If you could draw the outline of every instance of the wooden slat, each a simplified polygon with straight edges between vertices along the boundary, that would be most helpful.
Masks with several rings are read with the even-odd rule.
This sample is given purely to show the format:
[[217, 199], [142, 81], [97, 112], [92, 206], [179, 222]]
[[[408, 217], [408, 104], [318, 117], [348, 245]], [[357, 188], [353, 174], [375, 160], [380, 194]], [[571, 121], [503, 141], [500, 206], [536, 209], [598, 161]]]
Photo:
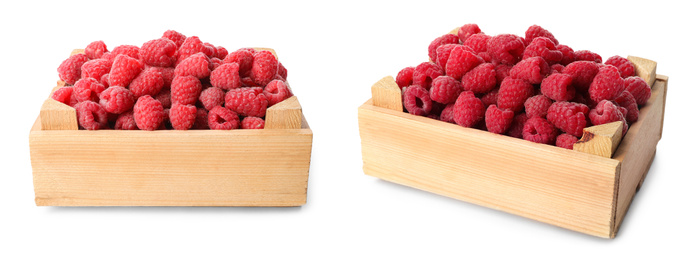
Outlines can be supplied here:
[[371, 87], [373, 104], [376, 106], [389, 109], [396, 111], [403, 111], [403, 107], [401, 90], [398, 86], [395, 80], [392, 76], [386, 76], [377, 82]]
[[650, 87], [653, 87], [656, 79], [656, 72], [657, 62], [647, 59], [634, 56], [628, 56], [627, 58], [635, 67], [636, 71], [636, 76], [643, 78], [647, 82]]
[[611, 158], [613, 153], [615, 152], [622, 138], [623, 123], [620, 121], [606, 124], [589, 127], [583, 129], [583, 137], [573, 145], [573, 150], [587, 153], [609, 158]]
[[300, 129], [302, 125], [302, 108], [298, 101], [297, 96], [293, 96], [289, 98], [268, 108], [266, 112], [266, 116], [265, 129]]

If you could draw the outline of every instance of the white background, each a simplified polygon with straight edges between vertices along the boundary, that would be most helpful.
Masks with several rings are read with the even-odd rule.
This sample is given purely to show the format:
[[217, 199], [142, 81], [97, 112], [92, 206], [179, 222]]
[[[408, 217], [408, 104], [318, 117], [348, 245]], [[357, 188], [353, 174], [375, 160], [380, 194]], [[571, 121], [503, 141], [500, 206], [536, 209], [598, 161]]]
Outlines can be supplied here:
[[[513, 258], [600, 258], [657, 257], [662, 260], [676, 256], [692, 257], [692, 219], [692, 99], [694, 95], [691, 72], [693, 63], [691, 29], [694, 24], [690, 8], [665, 1], [630, 1], [629, 5], [602, 1], [497, 2], [489, 1], [441, 3], [434, 1], [418, 1], [416, 5], [397, 2], [355, 1], [301, 3], [253, 1], [236, 2], [170, 1], [161, 4], [142, 1], [77, 2], [57, 1], [33, 3], [4, 1], [0, 6], [1, 129], [0, 200], [0, 259], [65, 258], [85, 259], [164, 258], [368, 259]], [[589, 49], [607, 58], [616, 54], [641, 56], [658, 61], [658, 73], [670, 76], [663, 137], [645, 183], [636, 197], [615, 240], [597, 238], [460, 201], [393, 184], [363, 174], [357, 120], [357, 108], [370, 97], [370, 86], [382, 77], [426, 60], [429, 41], [465, 23], [477, 23], [486, 34], [513, 33], [522, 35], [527, 27], [537, 23], [552, 32], [559, 41], [577, 50]], [[47, 94], [58, 79], [56, 68], [73, 48], [83, 48], [93, 40], [103, 40], [110, 48], [123, 44], [138, 45], [158, 37], [169, 28], [231, 50], [253, 46], [274, 47], [289, 73], [289, 79], [314, 133], [307, 205], [293, 208], [242, 208], [134, 207], [68, 208], [35, 206], [28, 142], [29, 131]]]

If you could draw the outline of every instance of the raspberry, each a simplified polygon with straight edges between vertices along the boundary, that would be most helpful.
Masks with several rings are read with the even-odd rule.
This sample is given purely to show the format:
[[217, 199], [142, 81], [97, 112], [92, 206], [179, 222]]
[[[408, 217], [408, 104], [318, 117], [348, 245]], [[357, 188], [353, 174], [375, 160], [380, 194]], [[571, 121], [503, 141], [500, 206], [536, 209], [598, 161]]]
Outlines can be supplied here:
[[225, 94], [223, 90], [217, 87], [209, 87], [211, 88], [204, 89], [201, 93], [199, 99], [205, 109], [210, 110], [217, 106], [222, 106], [224, 103], [224, 96]]
[[532, 41], [525, 49], [523, 55], [523, 60], [532, 57], [541, 57], [549, 64], [553, 64], [558, 63], [562, 61], [563, 55], [561, 51], [556, 49], [555, 43], [551, 39], [544, 37], [535, 37]]
[[555, 73], [550, 75], [543, 80], [541, 84], [541, 93], [555, 101], [567, 101], [572, 100], [575, 96], [575, 88], [571, 85], [572, 81], [571, 75], [565, 74]]
[[135, 59], [140, 59], [139, 52], [139, 48], [138, 46], [130, 45], [121, 45], [116, 47], [110, 52], [112, 53], [112, 57], [115, 58], [120, 54], [128, 56]]
[[643, 79], [639, 77], [634, 76], [632, 77], [628, 77], [624, 80], [625, 84], [625, 90], [631, 93], [634, 98], [635, 98], [636, 102], [640, 107], [646, 104], [651, 95], [651, 90], [647, 83]]
[[107, 112], [115, 114], [120, 114], [127, 111], [131, 110], [133, 108], [136, 98], [131, 91], [122, 87], [118, 86], [114, 86], [109, 88], [105, 90], [100, 94], [100, 98], [99, 103]]
[[81, 78], [85, 78], [90, 77], [95, 79], [100, 80], [104, 75], [109, 73], [111, 69], [111, 64], [108, 60], [102, 59], [93, 59], [95, 60], [90, 60], [84, 63], [81, 68]]
[[151, 40], [143, 44], [139, 50], [139, 54], [141, 58], [144, 63], [151, 66], [168, 67], [175, 65], [177, 58], [177, 47], [176, 43], [169, 39], [165, 38], [160, 38], [158, 39]]
[[592, 61], [598, 63], [602, 63], [602, 60], [601, 56], [593, 52], [586, 50], [580, 50], [574, 52], [574, 56], [576, 61], [581, 61], [579, 60], [588, 61]]
[[512, 65], [520, 61], [524, 51], [525, 47], [523, 40], [519, 37], [515, 35], [509, 34], [499, 34], [489, 39], [487, 46], [487, 51], [491, 56], [493, 61], [505, 64]]
[[217, 58], [221, 60], [223, 60], [228, 54], [229, 53], [227, 49], [221, 46], [216, 46], [215, 49], [215, 58]]
[[225, 107], [237, 113], [242, 116], [247, 116], [264, 117], [268, 104], [267, 98], [262, 92], [262, 88], [258, 87], [253, 87], [251, 88], [239, 88], [230, 90], [226, 93], [225, 100]]
[[108, 52], [108, 50], [106, 44], [102, 41], [94, 41], [87, 45], [84, 50], [84, 54], [91, 60], [92, 59], [97, 59], [101, 58], [104, 53]]
[[75, 105], [76, 113], [79, 125], [83, 128], [87, 130], [95, 130], [104, 129], [108, 128], [108, 116], [106, 110], [99, 105], [95, 102], [91, 101], [85, 101], [79, 103]]
[[547, 76], [549, 74], [550, 70], [549, 66], [545, 60], [540, 57], [532, 57], [523, 60], [514, 65], [510, 71], [509, 76], [516, 79], [522, 79], [532, 84], [540, 84], [546, 75]]
[[563, 133], [558, 136], [557, 135], [555, 146], [560, 147], [572, 150], [573, 148], [574, 143], [578, 142], [578, 138], [572, 135], [564, 133]]
[[185, 42], [186, 38], [186, 36], [185, 35], [174, 30], [168, 30], [164, 32], [162, 38], [166, 38], [172, 41], [176, 44], [177, 47], [179, 47]]
[[472, 127], [482, 120], [485, 114], [485, 109], [484, 105], [480, 99], [475, 97], [473, 92], [469, 91], [463, 91], [458, 97], [455, 103], [454, 108], [454, 121], [459, 125], [465, 127]]
[[218, 106], [209, 111], [208, 116], [208, 124], [210, 129], [215, 130], [228, 130], [235, 129], [239, 128], [240, 122], [238, 115], [233, 111], [221, 106]]
[[221, 65], [210, 73], [210, 82], [213, 86], [224, 90], [228, 90], [241, 87], [241, 83], [239, 73], [239, 64], [234, 62], [235, 63], [225, 63]]
[[135, 79], [133, 79], [129, 86], [129, 88], [133, 95], [137, 98], [146, 95], [154, 96], [158, 94], [164, 86], [164, 82], [163, 75], [161, 69], [154, 67], [150, 67], [141, 72]]
[[635, 68], [633, 64], [627, 59], [617, 55], [616, 55], [607, 59], [604, 63], [606, 65], [612, 65], [616, 67], [617, 67], [620, 72], [621, 77], [624, 78], [630, 77], [635, 75]]
[[165, 108], [163, 111], [163, 120], [162, 122], [156, 130], [162, 130], [173, 129], [173, 127], [171, 125], [170, 119], [169, 118], [170, 110], [171, 110], [170, 108], [168, 109]]
[[564, 66], [560, 64], [554, 64], [550, 66], [550, 70], [551, 70], [550, 74], [561, 73], [563, 72]]
[[560, 44], [556, 46], [556, 49], [560, 51], [562, 54], [562, 59], [560, 62], [561, 65], [565, 66], [575, 61], [575, 55], [573, 49], [566, 45], [565, 45]]
[[446, 105], [440, 114], [439, 120], [450, 123], [455, 123], [454, 116], [455, 118], [455, 113], [454, 106], [455, 108], [455, 103], [451, 103], [447, 105]]
[[171, 92], [170, 88], [163, 88], [154, 98], [159, 101], [165, 109], [168, 108], [170, 108], [172, 104], [171, 97]]
[[523, 129], [525, 124], [528, 119], [527, 115], [525, 113], [522, 113], [515, 115], [513, 120], [506, 134], [509, 136], [517, 138], [523, 138]]
[[400, 88], [401, 89], [404, 87], [408, 86], [413, 84], [413, 75], [415, 68], [413, 67], [406, 67], [399, 71], [396, 77], [396, 82]]
[[617, 105], [608, 100], [603, 100], [598, 103], [594, 109], [590, 110], [589, 117], [593, 125], [599, 125], [608, 123], [618, 121], [624, 120], [624, 116], [619, 110]]
[[635, 99], [631, 94], [631, 93], [627, 91], [623, 91], [620, 95], [617, 96], [614, 100], [618, 105], [626, 109], [627, 113], [624, 116], [626, 120], [630, 124], [637, 121], [639, 117], [639, 109]]
[[620, 75], [619, 70], [615, 67], [610, 65], [606, 65], [599, 68], [598, 72], [593, 79], [588, 90], [589, 95], [592, 100], [599, 101], [604, 99], [611, 100], [615, 98], [625, 89], [624, 82]]
[[196, 36], [190, 36], [192, 37], [187, 37], [178, 49], [178, 55], [176, 63], [177, 65], [187, 58], [193, 55], [204, 51], [205, 47], [201, 40]]
[[558, 128], [567, 133], [578, 137], [582, 136], [583, 128], [587, 126], [588, 123], [586, 117], [590, 111], [587, 105], [582, 104], [563, 101], [553, 103], [549, 108], [547, 112], [547, 117], [548, 121]]
[[445, 34], [433, 40], [428, 47], [428, 54], [431, 61], [436, 61], [437, 59], [436, 49], [440, 46], [446, 44], [457, 44], [459, 43], [459, 39], [457, 35], [449, 34]]
[[497, 98], [497, 106], [501, 109], [509, 109], [515, 112], [518, 112], [522, 110], [524, 105], [525, 100], [534, 95], [534, 87], [529, 83], [521, 79], [514, 79], [509, 77], [502, 81]]
[[198, 78], [191, 76], [184, 76], [180, 77], [178, 76], [174, 78], [171, 87], [171, 100], [172, 104], [178, 103], [190, 105], [194, 105], [197, 100], [202, 90], [202, 85]]
[[277, 59], [271, 52], [267, 51], [258, 51], [253, 57], [253, 59], [250, 76], [256, 84], [260, 86], [264, 86], [271, 81], [272, 81], [278, 70], [278, 63]]
[[100, 80], [100, 83], [106, 88], [110, 87], [109, 82], [109, 73], [107, 73], [103, 75], [102, 76]]
[[487, 109], [485, 113], [485, 121], [486, 127], [488, 131], [493, 133], [502, 134], [510, 127], [513, 121], [514, 117], [514, 112], [510, 110], [506, 109], [504, 110], [500, 109], [495, 105], [490, 105]]
[[598, 71], [599, 71], [599, 67], [597, 63], [590, 61], [576, 61], [567, 65], [561, 73], [567, 74], [572, 76], [572, 81], [574, 86], [578, 92], [585, 93], [588, 91], [589, 87]]
[[265, 122], [262, 118], [256, 117], [245, 117], [241, 122], [241, 129], [264, 129]]
[[463, 91], [461, 83], [453, 78], [448, 76], [440, 76], [433, 80], [432, 85], [430, 89], [430, 93], [431, 100], [444, 104], [448, 104], [454, 102], [457, 98], [459, 94]]
[[526, 30], [525, 35], [525, 41], [526, 45], [530, 43], [535, 39], [539, 37], [544, 37], [548, 39], [553, 43], [556, 45], [559, 44], [557, 39], [554, 37], [552, 33], [545, 29], [537, 25], [532, 25]]
[[482, 32], [477, 24], [465, 24], [458, 29], [457, 35], [459, 39], [460, 42], [464, 42], [466, 39], [472, 35], [477, 34], [481, 34]]
[[497, 105], [497, 99], [499, 91], [499, 88], [495, 88], [485, 94], [480, 98], [485, 105], [485, 107], [487, 107], [493, 104], [496, 105]]
[[268, 103], [268, 107], [272, 106], [292, 96], [292, 94], [289, 89], [285, 81], [279, 80], [273, 80], [266, 85], [262, 93], [266, 96]]
[[[246, 49], [240, 49], [228, 54], [223, 60], [223, 63], [234, 63], [234, 62], [239, 64], [239, 73], [241, 77], [249, 77], [251, 70], [253, 62], [253, 53]], [[252, 50], [254, 49], [249, 49]]]
[[547, 114], [549, 107], [553, 104], [552, 100], [544, 95], [537, 95], [527, 99], [524, 103], [525, 111], [528, 117], [540, 117], [545, 118]]
[[166, 115], [165, 114], [164, 109], [160, 102], [152, 98], [151, 96], [146, 95], [138, 98], [133, 108], [134, 117], [136, 124], [139, 129], [151, 131], [158, 129], [164, 120]]
[[173, 104], [169, 112], [169, 119], [171, 123], [173, 128], [177, 130], [187, 130], [193, 127], [196, 119], [197, 111], [196, 107], [193, 105]]
[[99, 102], [99, 95], [106, 89], [100, 82], [93, 78], [85, 78], [78, 80], [75, 84], [73, 88], [73, 94], [75, 98], [78, 102], [88, 101]]
[[413, 75], [413, 85], [417, 85], [422, 87], [427, 90], [431, 87], [431, 82], [436, 78], [444, 74], [444, 71], [441, 66], [431, 62], [424, 62], [416, 66]]
[[278, 70], [277, 75], [278, 75], [283, 78], [282, 79], [286, 81], [288, 74], [287, 76], [288, 71], [287, 70], [283, 65], [282, 63], [278, 61]]
[[522, 135], [523, 139], [537, 143], [548, 144], [555, 143], [557, 132], [556, 128], [545, 119], [538, 117], [534, 117], [528, 119], [525, 123], [523, 128]]
[[249, 77], [245, 77], [240, 79], [241, 83], [241, 87], [258, 87], [258, 85]]
[[467, 50], [466, 51], [467, 47], [458, 45], [451, 52], [446, 64], [445, 69], [445, 74], [452, 77], [457, 80], [461, 80], [466, 73], [474, 68], [478, 65], [484, 63], [483, 59], [472, 52]]
[[445, 45], [440, 45], [436, 50], [436, 60], [433, 60], [436, 64], [442, 67], [445, 67], [446, 63], [447, 62], [451, 52], [456, 46], [461, 46], [458, 44], [443, 44]]
[[195, 122], [193, 126], [193, 129], [211, 129], [209, 128], [208, 119], [208, 112], [206, 109], [202, 108], [198, 108], [196, 112], [196, 117]]
[[483, 52], [487, 52], [487, 48], [489, 40], [493, 37], [482, 33], [477, 33], [479, 34], [474, 34], [469, 36], [463, 43], [463, 45], [471, 48], [475, 53], [479, 54]]
[[84, 54], [76, 54], [71, 56], [65, 60], [61, 63], [57, 70], [59, 74], [60, 79], [69, 85], [73, 85], [76, 81], [80, 79], [81, 73], [81, 69], [82, 65], [90, 59]]
[[479, 65], [465, 74], [462, 78], [462, 85], [463, 89], [467, 91], [471, 91], [476, 94], [483, 94], [488, 92], [496, 86], [497, 82], [497, 78], [494, 65], [490, 63], [484, 63]]
[[118, 86], [127, 87], [130, 83], [144, 68], [144, 63], [136, 59], [126, 55], [120, 54], [115, 58], [109, 74], [109, 86]]
[[134, 115], [132, 111], [129, 111], [118, 115], [117, 120], [116, 120], [114, 129], [119, 130], [138, 130], [137, 126], [135, 122]]
[[203, 50], [203, 52], [208, 58], [212, 58], [216, 56], [216, 47], [210, 43], [206, 42], [202, 44], [206, 47]]
[[73, 94], [74, 87], [62, 87], [54, 91], [54, 92], [51, 97], [55, 100], [65, 104], [71, 107], [72, 107], [79, 102], [75, 98]]
[[164, 88], [170, 88], [172, 82], [175, 76], [175, 68], [171, 67], [167, 67], [165, 68], [159, 68], [162, 74], [162, 76], [164, 80]]
[[218, 58], [214, 57], [209, 59], [209, 68], [211, 72], [213, 71], [223, 64], [222, 60]]
[[494, 70], [495, 68], [497, 83], [503, 82], [502, 81], [507, 77], [508, 77], [513, 66], [512, 65], [500, 64], [496, 64]]
[[196, 77], [200, 79], [211, 76], [210, 75], [209, 60], [205, 54], [201, 53], [196, 53], [179, 62], [175, 69], [175, 76], [192, 76]]
[[420, 115], [425, 116], [429, 114], [432, 108], [432, 101], [430, 95], [428, 91], [422, 87], [418, 85], [411, 85], [405, 89], [403, 96], [403, 104], [406, 110], [411, 114], [416, 115]]

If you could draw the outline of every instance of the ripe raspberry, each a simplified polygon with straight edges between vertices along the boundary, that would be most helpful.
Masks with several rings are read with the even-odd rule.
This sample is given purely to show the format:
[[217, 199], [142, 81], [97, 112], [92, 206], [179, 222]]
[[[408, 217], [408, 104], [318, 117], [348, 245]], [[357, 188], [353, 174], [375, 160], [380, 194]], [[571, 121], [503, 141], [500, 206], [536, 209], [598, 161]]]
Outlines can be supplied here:
[[134, 78], [137, 77], [144, 68], [144, 63], [134, 58], [121, 54], [115, 58], [109, 74], [109, 86], [118, 86], [127, 87]]
[[[251, 70], [253, 62], [253, 53], [247, 49], [240, 49], [228, 54], [223, 60], [223, 63], [234, 63], [234, 62], [239, 64], [239, 73], [241, 77], [250, 77]], [[254, 49], [249, 49], [252, 50]]]
[[215, 49], [215, 58], [217, 58], [221, 60], [223, 60], [228, 54], [229, 53], [227, 49], [221, 46], [216, 46]]
[[198, 98], [202, 90], [202, 85], [198, 78], [191, 76], [184, 76], [180, 77], [178, 76], [174, 78], [171, 87], [171, 98], [172, 104], [178, 103], [190, 105], [194, 105]]
[[251, 88], [239, 88], [230, 90], [226, 93], [225, 100], [225, 107], [233, 111], [242, 116], [247, 116], [264, 117], [268, 104], [267, 98], [262, 92], [262, 88], [258, 87], [253, 87]]
[[139, 48], [138, 46], [130, 45], [122, 45], [115, 47], [111, 52], [114, 59], [119, 55], [122, 54], [138, 60], [140, 59], [139, 52]]
[[526, 45], [527, 45], [533, 41], [538, 37], [545, 37], [552, 41], [555, 45], [559, 44], [558, 40], [554, 37], [552, 33], [545, 29], [537, 25], [532, 25], [526, 30], [525, 35], [525, 41]]
[[532, 57], [523, 60], [514, 65], [510, 71], [509, 76], [516, 79], [522, 79], [526, 81], [531, 84], [540, 84], [546, 75], [547, 76], [549, 74], [550, 70], [549, 66], [545, 60], [540, 57]]
[[490, 63], [483, 63], [471, 70], [462, 77], [462, 85], [463, 89], [467, 91], [471, 91], [476, 94], [483, 94], [488, 92], [494, 88], [497, 84], [497, 76], [495, 70], [494, 71], [495, 66]]
[[556, 49], [555, 43], [551, 39], [544, 37], [535, 37], [532, 41], [524, 50], [523, 59], [526, 59], [532, 57], [541, 57], [549, 64], [554, 64], [558, 63], [562, 61], [563, 55], [561, 51]]
[[620, 107], [626, 108], [627, 112], [624, 116], [628, 123], [633, 123], [637, 121], [639, 117], [639, 109], [635, 99], [631, 94], [631, 93], [625, 90], [621, 94], [617, 96], [614, 100]]
[[428, 54], [431, 62], [438, 60], [435, 58], [437, 58], [436, 49], [440, 46], [446, 44], [457, 44], [459, 43], [459, 39], [457, 35], [449, 34], [445, 34], [433, 40], [428, 47]]
[[399, 71], [396, 77], [396, 82], [398, 85], [401, 90], [402, 88], [413, 84], [413, 75], [415, 68], [413, 67], [406, 67]]
[[234, 62], [235, 63], [225, 63], [221, 65], [210, 73], [210, 83], [214, 86], [224, 90], [228, 90], [237, 88], [241, 87], [241, 83], [239, 73], [239, 64]]
[[496, 105], [492, 105], [487, 108], [485, 115], [485, 121], [486, 127], [488, 131], [493, 133], [502, 134], [510, 127], [513, 121], [514, 117], [514, 112], [510, 110], [506, 109], [505, 110], [499, 109]]
[[128, 111], [119, 115], [118, 114], [117, 120], [116, 120], [114, 129], [119, 130], [138, 130], [137, 126], [135, 122], [134, 115], [132, 111]]
[[557, 135], [555, 146], [565, 148], [571, 150], [573, 149], [573, 145], [578, 141], [578, 137], [569, 134], [563, 133], [558, 136]]
[[455, 103], [454, 108], [454, 121], [459, 125], [465, 127], [473, 127], [484, 118], [486, 108], [480, 99], [475, 97], [473, 92], [469, 91], [465, 91], [460, 94]]
[[195, 122], [193, 126], [193, 129], [211, 129], [209, 128], [208, 119], [208, 112], [206, 109], [202, 108], [198, 108], [196, 112], [196, 117]]
[[172, 104], [171, 97], [171, 92], [170, 88], [163, 88], [154, 98], [159, 101], [165, 109], [170, 108]]
[[90, 77], [95, 79], [100, 80], [104, 75], [109, 73], [111, 69], [111, 64], [108, 60], [102, 59], [94, 59], [86, 62], [82, 65], [81, 70], [81, 78], [85, 78]]
[[550, 70], [551, 70], [550, 74], [561, 73], [563, 72], [564, 66], [560, 64], [557, 63], [550, 66]]
[[105, 90], [100, 94], [100, 98], [99, 103], [107, 112], [115, 114], [120, 114], [127, 111], [131, 110], [133, 108], [136, 98], [131, 91], [122, 87], [118, 86], [114, 86], [109, 88]]
[[445, 45], [440, 45], [436, 50], [436, 60], [433, 60], [436, 64], [442, 67], [445, 67], [446, 63], [447, 62], [451, 52], [456, 46], [461, 46], [458, 44], [443, 44]]
[[498, 87], [493, 89], [492, 90], [485, 94], [480, 98], [486, 107], [487, 107], [493, 104], [493, 105], [497, 105], [497, 99], [499, 91], [499, 89]]
[[598, 103], [594, 109], [590, 110], [589, 117], [593, 125], [599, 125], [612, 122], [624, 120], [624, 116], [619, 110], [617, 105], [608, 100], [603, 100]]
[[151, 131], [158, 129], [164, 120], [166, 115], [165, 114], [164, 109], [160, 102], [152, 98], [151, 96], [146, 95], [138, 98], [133, 108], [134, 117], [136, 124], [139, 129]]
[[510, 127], [509, 128], [506, 134], [509, 136], [517, 138], [523, 138], [523, 129], [525, 124], [528, 119], [528, 117], [525, 113], [521, 113], [516, 115], [515, 115]]
[[219, 59], [215, 57], [209, 59], [209, 67], [210, 71], [213, 71], [223, 64], [222, 60]]
[[575, 96], [575, 89], [572, 85], [572, 79], [571, 75], [565, 74], [556, 73], [548, 76], [542, 81], [541, 86], [541, 93], [555, 101], [567, 101], [572, 100]]
[[192, 37], [187, 37], [178, 49], [178, 55], [177, 59], [176, 64], [178, 64], [187, 58], [195, 54], [200, 52], [204, 52], [205, 47], [202, 41], [196, 36], [190, 36]]
[[186, 37], [185, 35], [174, 30], [168, 30], [164, 32], [162, 38], [164, 38], [168, 39], [172, 41], [176, 44], [177, 47], [180, 47], [185, 41]]
[[505, 64], [512, 65], [516, 63], [521, 60], [525, 47], [523, 40], [519, 37], [515, 35], [509, 34], [499, 34], [489, 39], [487, 46], [487, 51], [491, 56], [493, 61]]
[[256, 117], [245, 117], [241, 122], [241, 129], [264, 129], [265, 122], [262, 118]]
[[102, 76], [100, 80], [100, 83], [106, 88], [110, 87], [109, 82], [109, 73], [107, 73], [103, 75]]
[[143, 44], [139, 50], [139, 54], [141, 58], [144, 63], [151, 66], [168, 67], [175, 65], [177, 58], [177, 47], [176, 43], [169, 39], [165, 38], [160, 38], [158, 39], [151, 40]]
[[102, 41], [94, 41], [87, 45], [84, 50], [84, 54], [91, 60], [92, 59], [99, 59], [104, 53], [108, 52], [108, 50], [106, 44]]
[[439, 120], [450, 123], [455, 123], [454, 116], [455, 118], [455, 113], [454, 106], [455, 108], [455, 103], [451, 103], [447, 105], [446, 105], [442, 111], [441, 112], [439, 118]]
[[527, 99], [524, 103], [525, 111], [528, 117], [539, 117], [546, 118], [547, 112], [550, 106], [552, 105], [553, 101], [549, 98], [544, 95], [536, 95]]
[[599, 68], [598, 72], [595, 76], [588, 90], [589, 95], [592, 100], [599, 101], [604, 99], [611, 100], [615, 98], [625, 89], [624, 82], [620, 75], [619, 70], [615, 67], [610, 65], [606, 65]]
[[85, 101], [79, 103], [75, 105], [76, 112], [78, 120], [79, 126], [87, 130], [95, 130], [104, 129], [108, 128], [108, 117], [107, 113], [100, 105], [95, 102], [91, 101]]
[[562, 101], [553, 103], [549, 108], [547, 112], [547, 117], [548, 121], [558, 128], [567, 133], [578, 137], [582, 136], [582, 131], [588, 124], [586, 117], [590, 110], [587, 105], [582, 104]]
[[628, 77], [624, 80], [625, 84], [625, 90], [631, 93], [634, 98], [635, 98], [636, 102], [640, 107], [646, 104], [651, 95], [651, 90], [647, 83], [643, 79], [639, 77], [634, 76], [632, 77]]
[[501, 109], [509, 109], [515, 112], [518, 112], [522, 110], [524, 105], [525, 100], [534, 95], [534, 87], [529, 83], [521, 79], [515, 79], [508, 77], [501, 83], [499, 91], [497, 98], [497, 106]]
[[74, 87], [62, 87], [54, 91], [54, 92], [51, 97], [55, 100], [65, 104], [71, 107], [74, 107], [79, 101], [76, 100], [73, 94]]
[[206, 42], [202, 44], [206, 47], [203, 50], [203, 52], [208, 58], [212, 58], [216, 56], [216, 47], [210, 43]]
[[205, 54], [201, 53], [196, 53], [181, 61], [176, 65], [175, 72], [175, 76], [192, 76], [196, 77], [200, 79], [205, 78], [210, 76], [209, 60]]
[[133, 95], [137, 98], [146, 95], [154, 96], [158, 94], [162, 89], [164, 85], [164, 81], [163, 76], [161, 69], [154, 67], [150, 67], [141, 72], [135, 79], [133, 79], [129, 86], [129, 88]]
[[287, 80], [288, 72], [286, 68], [284, 67], [282, 63], [278, 61], [278, 70], [277, 74], [285, 81]]
[[272, 106], [292, 96], [292, 94], [287, 85], [285, 81], [279, 80], [274, 80], [267, 84], [262, 93], [266, 96], [268, 103], [268, 107]]
[[267, 51], [259, 51], [254, 54], [253, 59], [250, 76], [256, 84], [260, 86], [264, 86], [268, 83], [273, 80], [278, 70], [278, 63], [277, 59], [271, 52]]
[[78, 102], [88, 101], [99, 102], [99, 95], [106, 89], [100, 82], [93, 78], [85, 78], [78, 80], [75, 84], [73, 88], [73, 94], [75, 98]]
[[489, 40], [493, 37], [482, 33], [477, 33], [479, 34], [474, 34], [469, 36], [464, 42], [463, 40], [463, 45], [468, 47], [472, 49], [473, 51], [474, 52], [481, 56], [481, 53], [486, 52], [487, 52], [487, 48]]
[[501, 64], [497, 64], [494, 69], [495, 69], [496, 74], [497, 82], [498, 83], [502, 82], [506, 77], [508, 77], [513, 66], [511, 65]]
[[444, 71], [442, 67], [434, 63], [430, 62], [424, 62], [416, 66], [413, 75], [413, 85], [417, 85], [422, 87], [427, 90], [431, 87], [431, 82], [436, 78], [444, 74]]
[[461, 83], [453, 78], [448, 76], [440, 76], [433, 80], [432, 85], [430, 89], [430, 93], [431, 100], [444, 104], [454, 103], [459, 94], [463, 91]]
[[590, 61], [576, 61], [567, 65], [561, 73], [567, 74], [572, 76], [572, 81], [574, 86], [578, 92], [585, 93], [588, 91], [589, 87], [598, 71], [599, 71], [599, 67], [597, 63]]
[[633, 64], [627, 59], [623, 57], [616, 55], [607, 59], [604, 63], [606, 65], [612, 65], [618, 68], [619, 71], [622, 78], [625, 78], [630, 77], [635, 75], [635, 68]]
[[587, 61], [592, 61], [598, 63], [602, 63], [602, 59], [601, 56], [596, 53], [586, 50], [580, 50], [574, 52], [574, 56], [576, 61], [582, 61], [580, 60]]
[[573, 49], [566, 45], [559, 44], [556, 48], [558, 50], [562, 53], [562, 59], [560, 63], [561, 65], [565, 66], [575, 61], [575, 55]]
[[522, 136], [524, 140], [545, 144], [551, 144], [555, 143], [557, 132], [556, 128], [545, 119], [538, 117], [534, 117], [528, 119], [525, 123], [523, 129]]
[[209, 111], [208, 116], [208, 124], [210, 129], [215, 130], [228, 130], [235, 129], [239, 128], [240, 122], [238, 115], [233, 111], [222, 106], [218, 106]]
[[170, 88], [172, 82], [175, 76], [175, 68], [171, 67], [168, 67], [162, 68], [161, 67], [159, 68], [162, 74], [162, 76], [164, 80], [164, 88]]
[[470, 23], [472, 24], [466, 24], [462, 26], [458, 29], [457, 35], [460, 41], [460, 42], [464, 42], [466, 39], [472, 35], [477, 34], [481, 34], [482, 32], [477, 24]]
[[187, 130], [193, 127], [196, 118], [197, 108], [193, 105], [173, 104], [169, 112], [169, 119], [171, 123], [173, 128], [177, 130]]
[[82, 65], [90, 59], [84, 54], [75, 54], [63, 61], [57, 69], [60, 79], [69, 85], [73, 85], [76, 81], [80, 79], [81, 73], [81, 69]]
[[249, 77], [244, 77], [240, 79], [241, 83], [241, 87], [261, 87], [263, 86], [259, 86]]
[[426, 116], [431, 112], [432, 108], [432, 101], [430, 95], [428, 91], [422, 87], [418, 85], [411, 85], [405, 89], [403, 96], [403, 103], [404, 107], [410, 114], [417, 115]]
[[224, 103], [224, 96], [225, 94], [223, 90], [217, 87], [209, 87], [211, 88], [204, 89], [201, 93], [199, 99], [205, 109], [210, 110], [217, 106], [222, 106]]
[[478, 65], [484, 63], [483, 59], [472, 52], [467, 50], [466, 51], [467, 47], [459, 45], [454, 48], [451, 52], [446, 64], [445, 69], [445, 74], [454, 78], [457, 80], [461, 80], [466, 73], [474, 68]]

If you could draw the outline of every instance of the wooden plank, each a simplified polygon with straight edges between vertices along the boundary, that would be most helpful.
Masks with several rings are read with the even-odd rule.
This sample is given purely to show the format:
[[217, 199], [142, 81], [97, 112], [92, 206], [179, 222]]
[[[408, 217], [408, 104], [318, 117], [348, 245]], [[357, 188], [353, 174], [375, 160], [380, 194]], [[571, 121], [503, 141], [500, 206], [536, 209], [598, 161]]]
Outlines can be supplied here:
[[656, 79], [656, 72], [657, 62], [647, 59], [634, 56], [628, 56], [627, 58], [635, 67], [636, 71], [636, 76], [643, 78], [647, 82], [650, 87], [653, 87]]
[[573, 150], [587, 153], [609, 158], [611, 158], [613, 154], [616, 150], [622, 138], [623, 122], [619, 121], [606, 124], [589, 127], [583, 129], [583, 137], [573, 145]]
[[49, 98], [44, 101], [40, 110], [41, 126], [41, 130], [77, 130], [78, 126], [76, 112], [74, 108], [52, 99], [53, 98]]
[[274, 105], [267, 109], [266, 114], [265, 129], [300, 129], [302, 126], [302, 108], [296, 96], [293, 96], [281, 102]]
[[386, 76], [377, 82], [371, 87], [373, 104], [376, 106], [389, 109], [396, 111], [403, 111], [403, 106], [402, 99], [401, 90], [398, 86], [395, 80], [392, 76]]

